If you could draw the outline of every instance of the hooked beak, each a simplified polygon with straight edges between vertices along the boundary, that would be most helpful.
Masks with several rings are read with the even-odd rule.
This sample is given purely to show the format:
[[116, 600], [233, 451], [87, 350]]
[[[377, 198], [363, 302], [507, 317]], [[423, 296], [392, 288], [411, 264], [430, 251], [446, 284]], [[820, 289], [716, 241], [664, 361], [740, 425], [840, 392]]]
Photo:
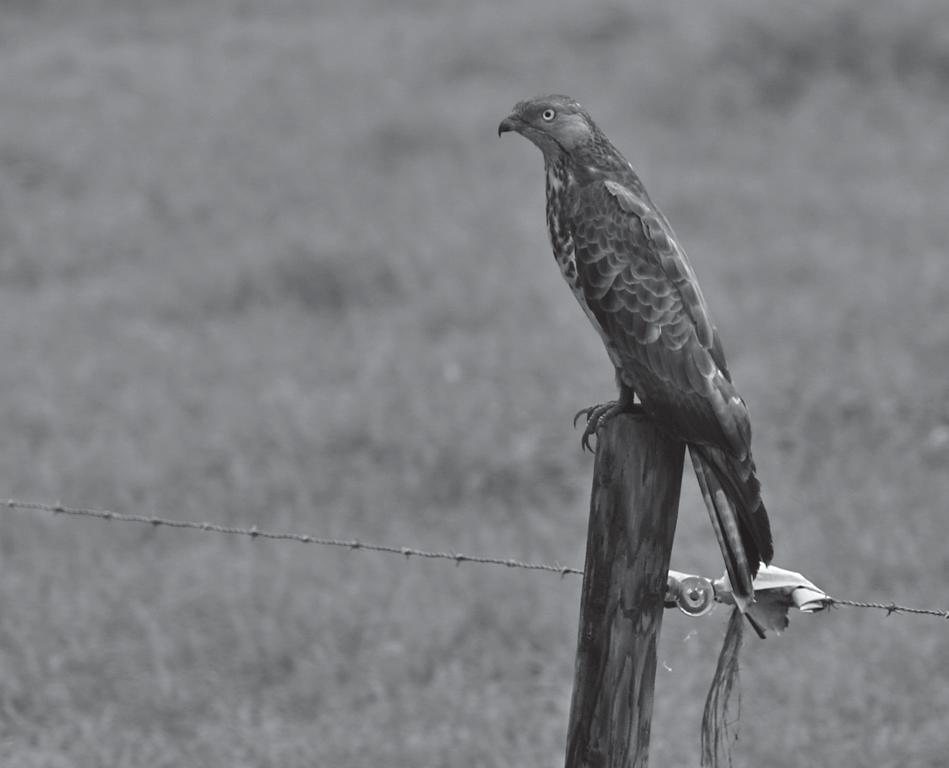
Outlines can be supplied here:
[[498, 134], [499, 138], [504, 132], [519, 132], [519, 127], [522, 122], [519, 116], [515, 112], [502, 120], [498, 127]]

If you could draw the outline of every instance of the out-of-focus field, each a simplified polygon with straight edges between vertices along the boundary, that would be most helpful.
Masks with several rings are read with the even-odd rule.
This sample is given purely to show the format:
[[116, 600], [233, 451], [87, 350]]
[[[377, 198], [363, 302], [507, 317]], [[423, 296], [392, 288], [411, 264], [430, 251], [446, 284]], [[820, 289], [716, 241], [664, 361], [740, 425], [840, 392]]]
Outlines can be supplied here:
[[[518, 99], [549, 90], [580, 98], [635, 165], [690, 252], [752, 416], [780, 565], [801, 571], [836, 596], [946, 607], [949, 476], [949, 18], [939, 2], [831, 2], [819, 4], [682, 3], [594, 4], [251, 0], [180, 3], [6, 1], [0, 16], [0, 495], [475, 553], [582, 564], [591, 463], [569, 422], [575, 410], [614, 393], [607, 356], [552, 264], [544, 228], [541, 156], [519, 137], [496, 138], [496, 125]], [[580, 579], [65, 518], [0, 512], [0, 763], [4, 766], [545, 766], [561, 764], [572, 678]], [[794, 616], [786, 635], [745, 645], [737, 766], [945, 766], [949, 709], [949, 630], [943, 621], [843, 608], [821, 617]], [[696, 765], [700, 714], [727, 614], [696, 620], [669, 613], [663, 631], [652, 754], [655, 766]], [[717, 575], [721, 559], [688, 471], [673, 565]]]

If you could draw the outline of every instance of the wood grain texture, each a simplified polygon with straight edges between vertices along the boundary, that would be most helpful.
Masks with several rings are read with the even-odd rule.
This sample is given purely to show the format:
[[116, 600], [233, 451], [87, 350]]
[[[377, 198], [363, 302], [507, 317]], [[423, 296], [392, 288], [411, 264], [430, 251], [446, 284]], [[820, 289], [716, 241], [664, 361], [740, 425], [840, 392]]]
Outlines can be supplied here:
[[657, 655], [656, 647], [662, 616], [671, 550], [676, 526], [685, 445], [660, 432], [650, 421], [619, 415], [599, 432], [595, 464], [584, 579], [582, 591], [575, 679], [568, 731], [566, 768], [640, 768], [647, 765]]

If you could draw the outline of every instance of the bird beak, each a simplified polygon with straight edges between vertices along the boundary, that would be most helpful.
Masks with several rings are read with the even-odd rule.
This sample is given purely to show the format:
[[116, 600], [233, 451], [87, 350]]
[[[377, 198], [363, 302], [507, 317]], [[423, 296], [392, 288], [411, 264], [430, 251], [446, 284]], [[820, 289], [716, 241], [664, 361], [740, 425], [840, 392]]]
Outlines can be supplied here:
[[498, 133], [499, 137], [504, 133], [513, 131], [518, 133], [518, 128], [522, 121], [519, 116], [515, 114], [512, 114], [502, 120], [498, 127]]

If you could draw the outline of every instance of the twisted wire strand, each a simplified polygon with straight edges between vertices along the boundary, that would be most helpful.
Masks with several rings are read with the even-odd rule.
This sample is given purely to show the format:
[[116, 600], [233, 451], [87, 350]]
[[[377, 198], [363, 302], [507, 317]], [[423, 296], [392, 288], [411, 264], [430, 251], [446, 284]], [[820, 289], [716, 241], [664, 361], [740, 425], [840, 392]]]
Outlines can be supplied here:
[[[410, 547], [362, 542], [357, 539], [341, 539], [290, 532], [270, 531], [254, 525], [250, 528], [135, 514], [123, 513], [99, 509], [69, 507], [60, 503], [50, 504], [10, 499], [5, 502], [6, 508], [24, 511], [39, 511], [62, 515], [100, 519], [106, 521], [130, 522], [171, 528], [197, 530], [214, 533], [282, 541], [290, 541], [352, 550], [362, 550], [429, 559], [450, 561], [456, 564], [473, 563], [503, 566], [508, 568], [549, 572], [559, 574], [562, 578], [568, 575], [583, 575], [583, 570], [554, 563], [523, 561], [511, 558], [426, 550]], [[928, 615], [949, 620], [949, 611], [905, 606], [892, 603], [854, 601], [827, 596], [826, 601], [830, 606], [845, 606], [886, 611], [887, 615], [902, 614]]]

